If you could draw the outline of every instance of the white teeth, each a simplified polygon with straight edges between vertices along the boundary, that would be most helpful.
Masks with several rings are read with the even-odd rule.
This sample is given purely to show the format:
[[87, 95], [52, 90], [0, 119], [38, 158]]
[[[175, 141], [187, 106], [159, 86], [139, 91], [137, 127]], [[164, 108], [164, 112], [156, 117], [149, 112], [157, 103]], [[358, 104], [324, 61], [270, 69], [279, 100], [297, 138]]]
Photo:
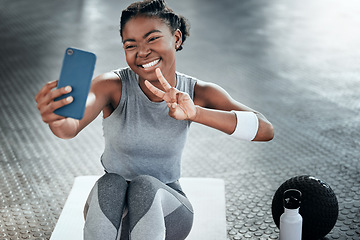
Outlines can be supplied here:
[[157, 64], [160, 60], [161, 59], [158, 59], [154, 61], [144, 65], [141, 66], [144, 68], [149, 68]]

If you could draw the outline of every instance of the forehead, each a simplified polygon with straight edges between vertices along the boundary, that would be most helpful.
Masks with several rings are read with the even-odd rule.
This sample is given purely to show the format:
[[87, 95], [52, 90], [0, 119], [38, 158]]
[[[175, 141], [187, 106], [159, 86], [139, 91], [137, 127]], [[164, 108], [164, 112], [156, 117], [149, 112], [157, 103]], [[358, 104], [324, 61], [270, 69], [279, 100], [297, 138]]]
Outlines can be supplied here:
[[123, 29], [123, 39], [131, 38], [142, 37], [146, 34], [152, 31], [157, 30], [164, 34], [171, 34], [170, 30], [166, 23], [163, 22], [160, 18], [156, 17], [137, 16], [129, 20], [125, 25]]

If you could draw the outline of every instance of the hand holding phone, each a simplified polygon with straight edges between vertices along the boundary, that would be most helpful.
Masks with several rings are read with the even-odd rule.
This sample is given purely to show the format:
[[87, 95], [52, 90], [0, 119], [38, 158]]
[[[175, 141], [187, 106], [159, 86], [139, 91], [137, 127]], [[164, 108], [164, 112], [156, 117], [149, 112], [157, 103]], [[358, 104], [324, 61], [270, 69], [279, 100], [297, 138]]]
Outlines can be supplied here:
[[74, 48], [67, 48], [65, 52], [64, 58], [61, 71], [60, 76], [57, 87], [58, 89], [67, 86], [71, 86], [72, 90], [70, 93], [62, 95], [61, 97], [55, 99], [55, 101], [72, 96], [74, 100], [69, 104], [55, 110], [54, 113], [61, 116], [74, 118], [77, 119], [82, 119], [84, 114], [86, 103], [87, 97], [90, 89], [91, 83], [96, 61], [96, 55], [93, 53]]

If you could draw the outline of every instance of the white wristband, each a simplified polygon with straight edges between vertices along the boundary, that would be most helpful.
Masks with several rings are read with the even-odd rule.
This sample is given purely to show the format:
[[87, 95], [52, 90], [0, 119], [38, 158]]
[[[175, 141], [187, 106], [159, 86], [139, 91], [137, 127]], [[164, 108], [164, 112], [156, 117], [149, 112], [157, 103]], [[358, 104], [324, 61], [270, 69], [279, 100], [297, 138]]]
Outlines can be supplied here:
[[234, 132], [230, 135], [238, 139], [250, 141], [254, 139], [257, 134], [259, 126], [259, 122], [258, 118], [254, 112], [244, 111], [231, 111], [236, 114], [237, 122]]

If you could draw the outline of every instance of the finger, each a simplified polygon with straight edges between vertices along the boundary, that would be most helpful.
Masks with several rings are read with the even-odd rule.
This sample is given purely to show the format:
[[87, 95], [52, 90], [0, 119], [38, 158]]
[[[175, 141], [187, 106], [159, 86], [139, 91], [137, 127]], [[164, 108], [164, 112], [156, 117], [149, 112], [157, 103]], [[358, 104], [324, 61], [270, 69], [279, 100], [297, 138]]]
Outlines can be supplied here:
[[155, 95], [160, 98], [163, 99], [165, 95], [165, 92], [152, 85], [148, 80], [145, 80], [145, 84], [148, 89]]
[[55, 81], [51, 81], [47, 83], [46, 83], [42, 89], [46, 91], [47, 92], [56, 87], [58, 83], [58, 80], [53, 80]]
[[167, 104], [169, 108], [169, 115], [172, 116], [173, 116], [177, 109], [179, 101], [178, 102], [179, 98], [179, 92], [175, 90], [177, 89], [172, 88], [170, 91], [170, 100]]
[[165, 91], [169, 91], [167, 90], [171, 89], [171, 85], [168, 82], [164, 77], [160, 69], [161, 68], [158, 68], [154, 71], [156, 71], [156, 75], [159, 81], [163, 87]]
[[48, 114], [52, 114], [55, 110], [59, 108], [69, 104], [73, 101], [73, 97], [71, 96], [68, 97], [57, 101], [54, 101], [44, 106], [39, 109], [42, 116], [44, 116]]
[[180, 92], [181, 93], [177, 94], [177, 98], [178, 96], [177, 101], [179, 103], [183, 103], [188, 101], [192, 101], [188, 93]]
[[72, 91], [72, 87], [70, 86], [66, 86], [52, 91], [50, 92], [49, 97], [52, 101], [53, 100], [65, 94], [67, 94], [71, 92]]
[[38, 99], [45, 95], [49, 92], [54, 88], [57, 86], [58, 80], [53, 81], [49, 82], [42, 87], [36, 95], [35, 97], [35, 101], [38, 102]]
[[38, 104], [38, 105], [39, 110], [41, 106], [50, 104], [55, 99], [63, 95], [71, 92], [72, 90], [73, 89], [69, 86], [68, 86], [48, 92], [44, 95], [42, 95], [38, 96], [36, 100]]
[[179, 91], [177, 89], [173, 88], [172, 87], [169, 91], [170, 103], [176, 103], [178, 102], [177, 98], [178, 100], [178, 95]]
[[178, 105], [175, 101], [174, 103], [169, 103], [169, 108], [173, 110], [175, 110]]

